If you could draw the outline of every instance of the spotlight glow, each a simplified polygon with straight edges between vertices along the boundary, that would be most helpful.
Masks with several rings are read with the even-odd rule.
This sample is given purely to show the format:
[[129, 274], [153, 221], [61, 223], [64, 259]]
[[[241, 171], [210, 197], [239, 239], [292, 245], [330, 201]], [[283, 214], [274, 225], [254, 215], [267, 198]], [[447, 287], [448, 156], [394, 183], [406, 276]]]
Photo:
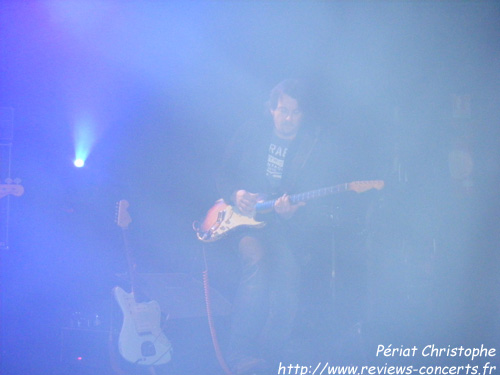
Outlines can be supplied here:
[[82, 119], [76, 123], [74, 127], [74, 134], [73, 132], [74, 140], [75, 153], [74, 164], [77, 167], [83, 167], [88, 156], [94, 144], [95, 140], [95, 130], [93, 125], [91, 121], [84, 119]]

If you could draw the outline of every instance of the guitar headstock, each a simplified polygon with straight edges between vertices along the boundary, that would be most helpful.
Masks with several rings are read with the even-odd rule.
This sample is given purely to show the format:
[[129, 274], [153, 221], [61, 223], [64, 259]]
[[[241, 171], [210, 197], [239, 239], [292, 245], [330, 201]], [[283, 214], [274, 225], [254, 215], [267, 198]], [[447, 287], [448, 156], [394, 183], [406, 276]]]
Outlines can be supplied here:
[[116, 221], [117, 225], [123, 229], [127, 229], [132, 220], [130, 215], [128, 212], [129, 202], [126, 200], [120, 200], [117, 204], [117, 214]]
[[0, 184], [0, 198], [2, 198], [5, 196], [9, 195], [20, 196], [24, 194], [24, 188], [22, 185], [13, 183], [8, 183], [6, 184]]
[[382, 180], [372, 180], [368, 181], [356, 181], [349, 183], [349, 190], [355, 191], [356, 193], [360, 193], [373, 189], [381, 190], [384, 186], [384, 181]]

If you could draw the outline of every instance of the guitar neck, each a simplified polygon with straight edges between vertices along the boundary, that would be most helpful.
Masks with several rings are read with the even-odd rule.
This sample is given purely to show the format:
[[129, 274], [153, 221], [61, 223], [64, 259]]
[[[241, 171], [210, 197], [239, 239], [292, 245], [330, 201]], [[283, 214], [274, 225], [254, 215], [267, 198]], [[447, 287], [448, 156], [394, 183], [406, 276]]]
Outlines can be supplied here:
[[128, 227], [132, 220], [128, 211], [129, 203], [126, 199], [121, 199], [117, 204], [117, 212], [116, 223], [122, 230], [123, 243], [124, 245], [126, 256], [128, 266], [132, 292], [133, 293], [135, 292], [137, 280], [136, 263], [129, 243], [128, 232]]
[[[343, 192], [351, 190], [348, 183], [347, 183], [337, 185], [323, 188], [302, 193], [296, 194], [289, 196], [289, 201], [293, 204], [300, 202], [304, 202], [313, 199], [324, 197], [329, 195]], [[272, 210], [277, 199], [257, 203], [255, 208], [258, 213], [268, 212]]]
[[136, 264], [129, 242], [127, 228], [122, 228], [122, 233], [123, 241], [125, 249], [126, 256], [131, 287], [131, 291], [134, 295], [136, 291], [137, 279], [137, 275]]

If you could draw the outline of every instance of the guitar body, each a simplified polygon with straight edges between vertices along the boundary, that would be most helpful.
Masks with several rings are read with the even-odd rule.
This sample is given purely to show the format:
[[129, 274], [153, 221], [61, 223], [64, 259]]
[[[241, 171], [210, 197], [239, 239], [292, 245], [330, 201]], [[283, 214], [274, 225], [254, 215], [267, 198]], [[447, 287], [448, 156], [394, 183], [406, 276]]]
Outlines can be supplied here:
[[171, 360], [172, 345], [161, 329], [161, 312], [159, 304], [155, 301], [137, 303], [133, 293], [128, 293], [118, 286], [113, 289], [114, 295], [123, 313], [123, 322], [119, 336], [118, 345], [119, 351], [123, 358], [132, 363], [142, 365], [159, 365], [167, 363]]
[[[242, 214], [237, 208], [227, 204], [220, 198], [208, 212], [204, 220], [200, 225], [196, 221], [193, 225], [193, 228], [196, 232], [198, 239], [204, 242], [214, 242], [224, 237], [230, 232], [239, 227], [248, 227], [259, 228], [264, 226], [266, 222], [260, 222], [254, 219], [257, 213], [273, 211], [276, 200], [258, 202], [255, 207], [255, 212], [250, 216]], [[384, 186], [384, 181], [380, 180], [375, 180], [371, 181], [357, 181], [323, 188], [289, 196], [290, 203], [304, 202], [308, 200], [323, 197], [332, 194], [348, 191], [353, 191], [357, 193], [361, 193], [373, 189], [381, 190]]]
[[213, 242], [220, 239], [226, 235], [231, 231], [239, 227], [250, 227], [259, 228], [264, 226], [266, 222], [260, 222], [255, 220], [254, 216], [248, 216], [243, 214], [233, 206], [227, 204], [220, 198], [207, 213], [206, 217], [199, 227], [195, 228], [199, 240], [206, 242]]

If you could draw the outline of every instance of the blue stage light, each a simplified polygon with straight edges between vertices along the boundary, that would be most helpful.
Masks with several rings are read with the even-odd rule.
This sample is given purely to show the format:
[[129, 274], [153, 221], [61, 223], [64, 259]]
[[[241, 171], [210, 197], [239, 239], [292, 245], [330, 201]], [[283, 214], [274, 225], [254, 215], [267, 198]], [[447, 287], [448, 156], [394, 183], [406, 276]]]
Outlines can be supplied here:
[[74, 162], [75, 167], [76, 167], [80, 168], [84, 166], [85, 162], [83, 159], [75, 159]]
[[90, 153], [95, 142], [96, 135], [95, 134], [95, 127], [92, 121], [82, 118], [75, 124], [74, 129], [74, 144], [75, 150], [74, 165], [77, 167], [83, 167], [89, 154]]

